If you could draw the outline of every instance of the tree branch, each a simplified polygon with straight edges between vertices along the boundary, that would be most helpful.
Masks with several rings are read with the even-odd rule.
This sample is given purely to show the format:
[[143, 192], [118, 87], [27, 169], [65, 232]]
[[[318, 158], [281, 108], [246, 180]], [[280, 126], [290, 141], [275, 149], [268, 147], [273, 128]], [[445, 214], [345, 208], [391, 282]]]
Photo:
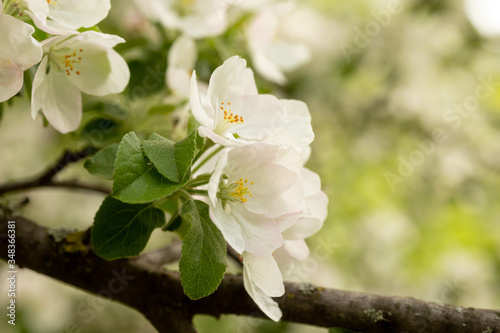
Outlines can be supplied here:
[[77, 152], [65, 151], [56, 163], [55, 163], [40, 175], [32, 179], [9, 184], [0, 185], [0, 195], [4, 193], [11, 192], [40, 187], [60, 187], [75, 188], [100, 192], [102, 193], [109, 194], [110, 190], [101, 186], [85, 184], [75, 181], [53, 181], [54, 176], [67, 166], [67, 165], [80, 160], [88, 156], [93, 152], [93, 148], [89, 146]]
[[[183, 292], [178, 273], [165, 270], [150, 264], [149, 260], [142, 260], [148, 253], [138, 258], [107, 261], [96, 256], [89, 246], [88, 233], [83, 233], [82, 247], [75, 252], [74, 248], [68, 247], [65, 240], [57, 242], [48, 234], [47, 229], [21, 217], [14, 217], [4, 209], [0, 221], [0, 233], [7, 234], [7, 220], [16, 221], [16, 262], [19, 266], [28, 268], [83, 289], [128, 305], [143, 313], [160, 332], [196, 332], [190, 321], [197, 313], [218, 316], [222, 314], [233, 314], [260, 317], [265, 317], [246, 293], [241, 276], [227, 274], [216, 292], [208, 297], [195, 301], [190, 300]], [[464, 333], [477, 332], [500, 333], [500, 311], [442, 305], [406, 297], [393, 297], [323, 288], [294, 283], [285, 283], [286, 295], [276, 299], [283, 312], [282, 320], [326, 327], [341, 327], [360, 332], [411, 332], [432, 333], [445, 332]], [[7, 248], [5, 239], [1, 239], [0, 257], [7, 260]]]
[[136, 264], [153, 267], [162, 267], [162, 266], [179, 260], [181, 256], [181, 252], [182, 244], [180, 241], [176, 240], [170, 244], [166, 246], [153, 251], [147, 252], [136, 258], [129, 259]]

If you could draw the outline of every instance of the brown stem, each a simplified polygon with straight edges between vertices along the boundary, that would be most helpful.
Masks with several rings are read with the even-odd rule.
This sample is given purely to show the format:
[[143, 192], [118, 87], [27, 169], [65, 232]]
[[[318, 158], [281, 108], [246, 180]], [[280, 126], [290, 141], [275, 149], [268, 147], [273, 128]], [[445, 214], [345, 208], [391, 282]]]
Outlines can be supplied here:
[[87, 147], [77, 152], [65, 151], [56, 163], [55, 163], [44, 172], [38, 176], [32, 179], [9, 184], [0, 185], [0, 195], [4, 193], [11, 192], [40, 187], [60, 187], [75, 188], [101, 192], [109, 195], [109, 189], [94, 185], [84, 184], [74, 181], [53, 181], [54, 176], [70, 163], [73, 163], [86, 157], [93, 152], [92, 147]]

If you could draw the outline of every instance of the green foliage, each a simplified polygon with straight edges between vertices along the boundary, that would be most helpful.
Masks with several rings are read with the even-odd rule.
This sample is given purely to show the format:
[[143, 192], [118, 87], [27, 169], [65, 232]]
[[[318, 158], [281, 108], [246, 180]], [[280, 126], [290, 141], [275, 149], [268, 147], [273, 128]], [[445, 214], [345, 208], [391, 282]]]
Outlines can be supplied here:
[[226, 244], [222, 234], [212, 222], [209, 217], [208, 205], [205, 202], [189, 200], [184, 204], [181, 215], [183, 223], [190, 224], [183, 241], [182, 255], [179, 266], [182, 285], [187, 296], [193, 299], [197, 299], [208, 296], [216, 290], [220, 283], [227, 267], [226, 260]]
[[148, 115], [167, 115], [171, 113], [176, 110], [179, 105], [165, 104], [161, 104], [159, 105], [153, 105], [148, 111]]
[[89, 31], [93, 31], [97, 32], [102, 33], [102, 32], [96, 24], [95, 26], [89, 27], [88, 28], [82, 27], [77, 30], [77, 31], [81, 33], [82, 32]]
[[119, 144], [115, 143], [108, 146], [102, 149], [92, 157], [85, 161], [84, 166], [90, 174], [101, 177], [105, 179], [112, 180], [114, 171], [114, 166]]
[[124, 203], [108, 196], [103, 202], [95, 216], [94, 220], [94, 224], [91, 230], [91, 240], [92, 246], [97, 255], [109, 260], [139, 255], [146, 245], [154, 229], [165, 225], [165, 216], [163, 212], [149, 204], [143, 204], [135, 205]]
[[158, 135], [153, 134], [150, 139], [143, 142], [142, 147], [146, 155], [161, 174], [171, 181], [177, 183], [181, 183], [189, 177], [189, 171], [194, 158], [196, 154], [197, 147], [196, 142], [200, 138], [197, 131], [193, 131], [189, 136], [179, 142], [175, 143]]
[[131, 132], [124, 136], [119, 146], [115, 163], [115, 167], [113, 189], [113, 196], [121, 201], [129, 203], [145, 203], [164, 198], [172, 194], [183, 186], [185, 183], [174, 183], [169, 180], [160, 174], [153, 164], [143, 153], [140, 140], [135, 133]]

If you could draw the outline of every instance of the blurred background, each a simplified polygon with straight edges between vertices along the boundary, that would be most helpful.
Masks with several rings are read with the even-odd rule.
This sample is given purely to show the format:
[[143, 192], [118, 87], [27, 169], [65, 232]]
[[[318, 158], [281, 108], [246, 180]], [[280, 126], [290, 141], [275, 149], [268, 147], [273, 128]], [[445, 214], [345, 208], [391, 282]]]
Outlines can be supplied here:
[[[409, 296], [441, 303], [486, 308], [500, 308], [500, 100], [500, 4], [493, 0], [381, 0], [375, 1], [303, 0], [279, 19], [279, 38], [306, 46], [310, 51], [308, 62], [286, 73], [287, 83], [275, 84], [256, 71], [257, 84], [261, 92], [305, 101], [309, 107], [316, 136], [308, 166], [321, 175], [324, 190], [330, 198], [329, 215], [322, 230], [307, 241], [311, 250], [310, 258], [297, 264], [292, 280], [327, 287], [389, 295]], [[140, 1], [114, 1], [110, 14], [99, 26], [102, 31], [122, 36], [128, 42], [116, 47], [129, 63], [132, 77], [126, 94], [103, 101], [86, 97], [84, 121], [76, 134], [63, 136], [30, 117], [28, 101], [20, 97], [5, 109], [0, 126], [0, 178], [3, 183], [35, 176], [56, 160], [64, 149], [80, 147], [84, 133], [88, 142], [96, 143], [91, 134], [97, 125], [108, 124], [97, 145], [115, 141], [130, 130], [171, 133], [180, 119], [170, 111], [149, 108], [152, 102], [170, 95], [164, 80], [169, 48], [177, 35], [151, 19], [141, 9]], [[17, 321], [14, 328], [1, 319], [0, 332], [156, 332], [142, 315], [122, 305], [106, 301], [24, 268], [18, 275]], [[103, 198], [101, 194], [61, 189], [37, 189], [21, 194], [8, 195], [9, 203], [15, 203], [28, 196], [31, 202], [21, 210], [22, 214], [48, 227], [87, 229]], [[195, 67], [201, 79], [207, 81], [211, 72], [229, 56], [238, 53], [254, 65], [243, 34], [256, 10], [246, 14], [228, 8], [229, 29], [223, 35], [197, 40], [198, 60]], [[200, 332], [328, 332], [328, 329], [228, 315], [218, 319], [198, 315], [194, 321]], [[59, 179], [82, 179], [91, 183], [110, 185], [87, 173], [79, 162], [58, 175]], [[159, 232], [154, 234], [148, 248], [156, 248], [170, 241], [173, 236]], [[0, 290], [7, 291], [5, 262], [0, 264]], [[146, 76], [156, 85], [142, 92]], [[68, 329], [74, 322], [78, 330]]]

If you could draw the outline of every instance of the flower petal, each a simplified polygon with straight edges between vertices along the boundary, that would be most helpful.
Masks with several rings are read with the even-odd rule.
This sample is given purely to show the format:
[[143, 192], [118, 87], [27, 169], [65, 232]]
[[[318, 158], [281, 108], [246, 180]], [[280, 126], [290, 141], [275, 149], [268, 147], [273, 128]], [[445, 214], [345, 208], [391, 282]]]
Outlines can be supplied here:
[[130, 77], [130, 73], [126, 62], [117, 52], [112, 49], [103, 47], [99, 45], [87, 43], [79, 43], [74, 46], [83, 50], [80, 63], [75, 64], [73, 72], [68, 77], [71, 83], [84, 93], [99, 96], [122, 92], [128, 83]]
[[227, 21], [219, 16], [215, 13], [204, 13], [202, 14], [185, 17], [179, 20], [179, 28], [186, 34], [194, 38], [201, 38], [219, 35], [225, 31], [227, 27]]
[[247, 271], [249, 277], [253, 283], [257, 287], [268, 296], [273, 297], [278, 297], [284, 294], [285, 290], [281, 273], [277, 264], [272, 255], [262, 256], [256, 255], [246, 252], [242, 253], [244, 269]]
[[[22, 2], [28, 9], [26, 12], [32, 19], [36, 26], [40, 29], [50, 33], [53, 33], [49, 31], [46, 31], [45, 28], [49, 28], [46, 24], [46, 20], [48, 16], [49, 12], [48, 4], [46, 1], [32, 0], [23, 0]], [[53, 32], [57, 34], [58, 31]]]
[[[76, 130], [81, 122], [82, 114], [82, 107], [81, 94], [78, 88], [69, 83], [64, 73], [56, 70], [51, 70], [44, 75], [46, 64], [41, 64], [35, 75], [33, 91], [32, 92], [32, 115], [35, 115], [40, 108], [51, 125], [58, 131], [62, 133], [67, 133]], [[46, 62], [46, 58], [41, 62]]]
[[231, 208], [231, 214], [240, 225], [241, 227], [241, 233], [245, 242], [245, 251], [254, 254], [262, 256], [270, 255], [283, 244], [283, 240], [279, 225], [276, 221], [259, 214], [252, 213], [245, 209], [243, 204], [239, 203], [230, 204]]
[[254, 184], [251, 188], [252, 198], [245, 203], [246, 208], [253, 213], [264, 214], [269, 217], [277, 217], [302, 210], [303, 190], [298, 174], [281, 165], [269, 163], [261, 163], [259, 167], [247, 171], [242, 177], [254, 182]]
[[213, 172], [210, 178], [208, 185], [208, 194], [213, 206], [217, 206], [218, 199], [217, 194], [219, 190], [219, 186], [221, 179], [221, 177], [227, 164], [228, 156], [228, 152], [224, 149], [219, 155]]
[[190, 103], [193, 114], [196, 120], [202, 125], [212, 129], [214, 126], [213, 111], [212, 113], [212, 117], [208, 116], [206, 111], [201, 102], [197, 84], [196, 73], [194, 70], [191, 76], [190, 99]]
[[289, 253], [285, 250], [284, 246], [282, 246], [273, 253], [273, 256], [278, 265], [279, 268], [282, 274], [284, 280], [288, 280], [292, 278], [293, 276], [295, 265], [295, 259], [291, 257]]
[[36, 31], [32, 26], [14, 18], [9, 15], [0, 15], [0, 30], [2, 34], [2, 38], [0, 38], [0, 64], [2, 64], [3, 59], [7, 59], [21, 69], [25, 70], [31, 67], [40, 61], [42, 57], [42, 51], [40, 43], [30, 36]]
[[231, 99], [234, 97], [249, 95], [257, 95], [257, 90], [252, 70], [246, 67], [246, 61], [238, 56], [233, 56], [228, 59], [219, 67], [214, 71], [209, 81], [208, 96], [209, 102], [215, 110], [220, 104], [220, 103]]
[[287, 80], [283, 72], [279, 66], [265, 55], [264, 52], [254, 51], [252, 54], [252, 58], [255, 68], [260, 75], [271, 82], [278, 83], [276, 84], [282, 85], [286, 84]]
[[[244, 145], [244, 142], [240, 140], [234, 139], [231, 140], [221, 136], [217, 134], [210, 129], [204, 126], [201, 126], [198, 128], [200, 136], [204, 137], [208, 137], [210, 139], [215, 143], [220, 145], [229, 147], [238, 146]], [[228, 137], [233, 135], [229, 134]]]
[[234, 126], [233, 132], [237, 133], [239, 137], [248, 141], [261, 141], [274, 143], [275, 131], [274, 129], [280, 118], [285, 116], [281, 105], [278, 99], [271, 95], [250, 95], [241, 98], [241, 105], [240, 116], [244, 118], [244, 123]]
[[271, 297], [267, 295], [259, 288], [253, 282], [250, 276], [249, 270], [244, 266], [243, 271], [244, 285], [245, 289], [249, 295], [259, 307], [268, 317], [274, 321], [278, 322], [282, 318], [282, 313], [277, 303], [273, 301]]
[[308, 247], [304, 239], [300, 239], [296, 240], [286, 240], [283, 245], [285, 250], [290, 254], [290, 256], [298, 260], [304, 260], [308, 258], [310, 252]]
[[23, 83], [23, 70], [16, 67], [6, 67], [0, 66], [0, 102], [3, 102], [9, 99], [15, 95], [21, 90]]
[[194, 40], [185, 36], [182, 36], [176, 39], [169, 50], [166, 79], [166, 83], [173, 92], [183, 97], [188, 97], [190, 92], [190, 74], [193, 70], [196, 60], [198, 51]]
[[87, 0], [83, 1], [79, 0], [67, 0], [63, 1], [59, 1], [49, 4], [49, 18], [56, 22], [47, 21], [47, 26], [53, 26], [53, 23], [56, 23], [55, 28], [64, 27], [72, 30], [76, 30], [81, 27], [85, 27], [86, 28], [94, 26], [106, 17], [111, 7], [110, 0]]
[[307, 105], [303, 102], [295, 100], [280, 100], [281, 105], [285, 111], [285, 115], [274, 123], [274, 138], [273, 143], [283, 145], [290, 145], [299, 148], [299, 152], [310, 144], [314, 139], [314, 135], [311, 123], [311, 117]]
[[306, 209], [306, 213], [299, 217], [295, 223], [285, 230], [283, 232], [283, 237], [288, 240], [304, 239], [314, 234], [321, 229], [326, 218], [327, 212], [328, 198], [324, 192], [320, 192], [313, 196], [310, 196], [305, 199]]
[[321, 181], [319, 175], [311, 170], [304, 167], [300, 170], [300, 174], [302, 178], [304, 186], [305, 192], [305, 197], [309, 196], [314, 195], [321, 191]]
[[33, 79], [32, 89], [31, 104], [31, 114], [33, 119], [35, 119], [39, 111], [42, 107], [48, 92], [48, 86], [45, 81], [46, 75], [47, 70], [48, 56], [44, 56], [41, 62], [38, 67], [37, 71]]
[[[57, 37], [59, 42], [63, 41], [60, 45], [60, 47], [74, 47], [78, 42], [83, 43], [90, 43], [99, 45], [105, 48], [113, 48], [118, 44], [126, 42], [124, 39], [118, 36], [110, 34], [101, 33], [94, 31], [86, 31], [81, 33], [73, 35], [70, 39], [64, 36]], [[44, 43], [45, 41], [41, 42]]]
[[222, 202], [220, 200], [215, 207], [211, 205], [210, 208], [210, 215], [211, 219], [216, 226], [220, 230], [228, 244], [238, 253], [243, 253], [245, 246], [245, 241], [242, 236], [242, 231], [240, 226], [233, 216], [227, 213], [222, 206]]
[[301, 66], [310, 61], [312, 55], [310, 49], [305, 44], [297, 43], [291, 43], [279, 41], [267, 47], [266, 53], [267, 57], [274, 63], [278, 65], [282, 70], [287, 71], [291, 71]]

